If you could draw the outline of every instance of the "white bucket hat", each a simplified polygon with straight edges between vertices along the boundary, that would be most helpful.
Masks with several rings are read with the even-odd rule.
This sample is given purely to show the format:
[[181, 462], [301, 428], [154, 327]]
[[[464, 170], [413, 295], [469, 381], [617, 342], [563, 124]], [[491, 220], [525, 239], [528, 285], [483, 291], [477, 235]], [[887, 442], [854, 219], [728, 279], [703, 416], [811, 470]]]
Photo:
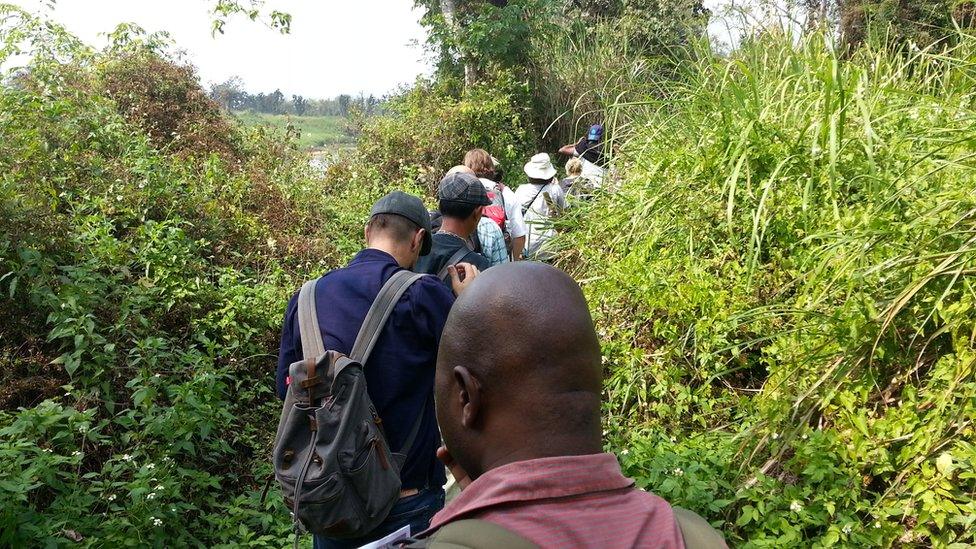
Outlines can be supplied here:
[[524, 169], [525, 174], [530, 178], [535, 179], [552, 179], [557, 175], [557, 171], [552, 164], [549, 154], [545, 153], [538, 153], [531, 158], [529, 162], [525, 164]]

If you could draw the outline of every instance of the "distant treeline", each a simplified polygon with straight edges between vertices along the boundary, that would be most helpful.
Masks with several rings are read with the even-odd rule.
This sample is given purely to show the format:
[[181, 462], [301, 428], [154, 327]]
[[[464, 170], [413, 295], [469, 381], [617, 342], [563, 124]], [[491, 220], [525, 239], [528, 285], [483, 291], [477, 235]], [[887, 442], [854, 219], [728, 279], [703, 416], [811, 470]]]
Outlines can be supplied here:
[[379, 113], [381, 109], [381, 100], [372, 95], [367, 96], [363, 94], [356, 96], [344, 94], [328, 99], [313, 99], [294, 94], [288, 97], [279, 88], [270, 93], [262, 93], [252, 94], [245, 90], [242, 81], [236, 76], [222, 83], [211, 85], [210, 96], [224, 108], [233, 111], [248, 111], [271, 114], [288, 114], [298, 116], [336, 116], [347, 117], [351, 114], [362, 114], [368, 116]]

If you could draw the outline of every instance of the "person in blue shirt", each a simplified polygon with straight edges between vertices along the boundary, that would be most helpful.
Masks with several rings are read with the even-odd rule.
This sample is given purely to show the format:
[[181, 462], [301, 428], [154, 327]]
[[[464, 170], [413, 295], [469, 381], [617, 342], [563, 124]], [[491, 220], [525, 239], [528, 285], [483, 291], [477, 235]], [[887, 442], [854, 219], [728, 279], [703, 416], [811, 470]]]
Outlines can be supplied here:
[[[368, 536], [353, 540], [338, 540], [315, 536], [313, 545], [316, 549], [358, 547], [381, 538], [409, 524], [413, 533], [426, 529], [432, 517], [444, 504], [445, 467], [435, 458], [440, 439], [434, 412], [433, 383], [437, 352], [442, 331], [454, 300], [480, 272], [470, 264], [460, 264], [450, 270], [452, 288], [433, 276], [424, 277], [413, 284], [404, 294], [393, 311], [364, 367], [368, 393], [381, 419], [390, 447], [396, 449], [403, 446], [417, 417], [422, 416], [421, 428], [401, 471], [402, 488], [401, 497], [384, 523]], [[397, 191], [382, 198], [373, 207], [365, 232], [367, 248], [358, 253], [346, 267], [335, 270], [318, 279], [315, 288], [317, 312], [325, 347], [349, 355], [365, 315], [384, 284], [396, 271], [414, 268], [420, 256], [431, 252], [430, 216], [419, 198]], [[278, 396], [283, 399], [287, 389], [289, 365], [302, 359], [296, 293], [288, 304], [284, 319], [276, 378]]]

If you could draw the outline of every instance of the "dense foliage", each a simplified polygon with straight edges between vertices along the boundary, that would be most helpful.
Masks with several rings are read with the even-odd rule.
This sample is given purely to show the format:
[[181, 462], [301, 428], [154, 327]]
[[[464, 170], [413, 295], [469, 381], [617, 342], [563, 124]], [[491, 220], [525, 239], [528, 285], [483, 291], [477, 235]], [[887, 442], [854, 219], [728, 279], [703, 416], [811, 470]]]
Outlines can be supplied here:
[[3, 35], [6, 54], [36, 44], [34, 60], [0, 89], [0, 301], [0, 311], [7, 320], [0, 329], [0, 544], [6, 546], [54, 546], [80, 539], [97, 546], [263, 544], [279, 547], [288, 534], [287, 514], [273, 493], [262, 506], [260, 492], [270, 471], [267, 457], [277, 415], [271, 380], [282, 305], [306, 274], [336, 265], [357, 245], [368, 203], [357, 194], [352, 204], [314, 192], [322, 183], [286, 137], [240, 127], [221, 117], [218, 107], [205, 96], [193, 71], [136, 40], [104, 52], [93, 52], [56, 27], [9, 10]]
[[[736, 546], [967, 546], [976, 543], [976, 401], [974, 287], [976, 39], [961, 33], [922, 52], [892, 33], [893, 46], [838, 52], [822, 34], [798, 40], [768, 31], [724, 57], [702, 47], [660, 52], [658, 46], [695, 43], [699, 2], [659, 2], [694, 15], [655, 43], [622, 20], [650, 2], [597, 2], [575, 2], [546, 21], [522, 20], [530, 1], [480, 5], [463, 15], [466, 25], [483, 25], [478, 82], [461, 84], [461, 50], [445, 50], [453, 68], [392, 98], [379, 116], [359, 120], [360, 145], [317, 172], [289, 134], [239, 125], [201, 90], [193, 69], [167, 53], [164, 38], [121, 27], [106, 51], [93, 51], [57, 27], [6, 7], [0, 14], [0, 64], [24, 49], [36, 55], [30, 65], [3, 75], [0, 104], [0, 315], [0, 488], [0, 545], [281, 546], [289, 537], [287, 514], [274, 491], [261, 503], [277, 409], [270, 379], [284, 301], [304, 278], [342, 263], [359, 248], [369, 204], [392, 187], [429, 196], [440, 174], [476, 145], [492, 151], [512, 174], [539, 143], [568, 139], [593, 120], [610, 124], [615, 171], [610, 192], [578, 204], [561, 219], [561, 263], [584, 286], [605, 343], [607, 446], [641, 485], [712, 519]], [[509, 50], [488, 42], [497, 29], [542, 24], [552, 32]]]
[[845, 62], [820, 34], [795, 40], [770, 33], [746, 43], [728, 59], [703, 52], [674, 79], [657, 82], [638, 103], [621, 104], [633, 123], [617, 132], [622, 144], [615, 164], [621, 187], [568, 218], [563, 264], [582, 281], [605, 339], [608, 444], [640, 484], [715, 521], [736, 546], [968, 546], [976, 542], [976, 444], [976, 349], [974, 345], [974, 216], [976, 201], [973, 125], [976, 120], [976, 38], [960, 36], [955, 50], [900, 54], [888, 49], [863, 49]]

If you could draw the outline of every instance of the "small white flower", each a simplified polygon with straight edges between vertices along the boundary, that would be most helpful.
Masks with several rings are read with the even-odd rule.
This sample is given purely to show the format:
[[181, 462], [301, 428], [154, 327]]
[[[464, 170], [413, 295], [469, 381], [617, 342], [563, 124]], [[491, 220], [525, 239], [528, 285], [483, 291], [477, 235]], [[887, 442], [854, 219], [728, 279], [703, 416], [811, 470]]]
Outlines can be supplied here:
[[75, 450], [77, 451], [72, 452], [72, 456], [74, 457], [78, 457], [82, 455], [82, 453], [83, 452]]
[[153, 376], [156, 378], [160, 378], [161, 376], [162, 375], [158, 373]]
[[171, 512], [176, 513], [177, 511], [177, 510], [174, 506], [172, 509], [171, 507]]
[[133, 460], [133, 456], [132, 456], [128, 454], [124, 454], [122, 457], [123, 460], [129, 462]]
[[772, 432], [772, 438], [773, 440], [777, 440], [778, 439], [780, 435], [779, 434], [774, 432], [773, 434]]
[[115, 501], [117, 497], [115, 494], [112, 494], [107, 497], [108, 501], [111, 502]]
[[79, 433], [86, 433], [88, 429], [86, 425], [80, 425], [78, 428]]
[[52, 453], [52, 449], [48, 448], [45, 448], [42, 450], [46, 453]]
[[798, 513], [803, 510], [803, 506], [800, 501], [794, 500], [793, 500], [790, 505], [790, 510], [795, 513]]
[[118, 202], [121, 202], [123, 200], [123, 196], [118, 194], [116, 198]]
[[156, 495], [153, 491], [146, 496], [147, 501], [148, 500], [152, 500], [155, 499]]
[[154, 489], [157, 491], [161, 491], [165, 490], [165, 487], [163, 485], [159, 485]]
[[683, 476], [684, 473], [682, 469], [680, 468], [676, 468], [673, 470], [673, 474], [676, 476]]
[[151, 470], [155, 468], [155, 464], [150, 463], [146, 465], [147, 470]]
[[672, 443], [676, 443], [677, 441], [676, 437], [672, 437], [674, 436], [670, 437], [670, 442]]
[[881, 524], [878, 520], [874, 525], [874, 528], [879, 529], [881, 528]]
[[71, 395], [71, 393], [67, 392], [63, 395], [66, 397], [70, 397]]
[[851, 524], [847, 524], [843, 527], [842, 531], [845, 535], [849, 535], [852, 531], [852, 526]]
[[625, 456], [629, 454], [629, 449], [625, 449], [621, 451], [621, 455]]
[[161, 519], [152, 517], [152, 522], [155, 527], [156, 526], [161, 526], [163, 522]]

